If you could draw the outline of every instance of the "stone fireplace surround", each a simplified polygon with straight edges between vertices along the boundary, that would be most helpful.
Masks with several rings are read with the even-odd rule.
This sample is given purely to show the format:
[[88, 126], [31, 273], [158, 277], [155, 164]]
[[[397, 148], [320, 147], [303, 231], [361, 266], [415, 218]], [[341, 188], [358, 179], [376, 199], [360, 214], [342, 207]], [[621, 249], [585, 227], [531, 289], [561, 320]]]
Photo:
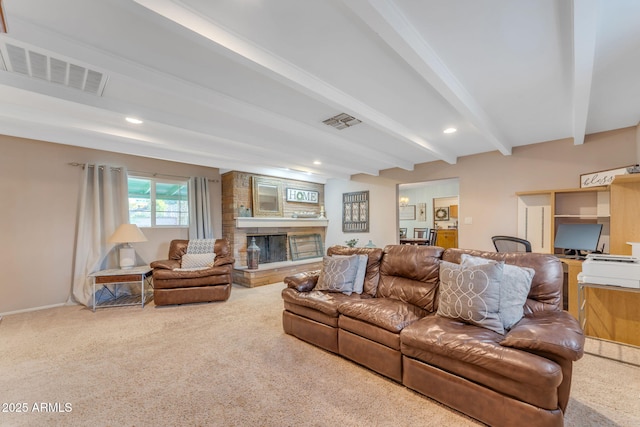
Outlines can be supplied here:
[[[300, 272], [320, 269], [322, 262], [321, 257], [297, 261], [291, 261], [289, 250], [289, 236], [296, 234], [320, 234], [324, 246], [326, 230], [328, 223], [327, 219], [307, 218], [291, 218], [295, 211], [315, 212], [319, 214], [324, 202], [324, 185], [293, 180], [281, 179], [284, 188], [291, 188], [318, 191], [319, 195], [319, 204], [314, 204], [287, 202], [283, 200], [283, 217], [238, 217], [239, 207], [252, 208], [251, 191], [251, 180], [253, 176], [263, 176], [242, 172], [232, 171], [222, 175], [222, 215], [223, 237], [229, 240], [233, 255], [236, 260], [233, 275], [233, 282], [248, 287], [259, 286], [282, 281], [286, 276]], [[287, 260], [282, 262], [274, 262], [266, 264], [260, 264], [258, 270], [248, 270], [246, 252], [248, 244], [247, 237], [251, 235], [269, 235], [283, 234], [287, 236], [286, 248], [287, 252]]]

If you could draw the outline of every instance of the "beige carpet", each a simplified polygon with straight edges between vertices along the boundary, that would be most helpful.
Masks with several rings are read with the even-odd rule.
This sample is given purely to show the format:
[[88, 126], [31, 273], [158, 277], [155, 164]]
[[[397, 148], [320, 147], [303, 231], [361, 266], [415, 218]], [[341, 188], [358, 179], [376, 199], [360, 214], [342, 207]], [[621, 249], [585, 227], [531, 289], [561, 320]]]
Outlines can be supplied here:
[[[167, 307], [126, 307], [101, 309], [94, 313], [84, 307], [70, 306], [5, 316], [0, 325], [0, 426], [383, 426], [473, 426], [479, 423], [350, 362], [284, 334], [281, 324], [281, 283], [252, 289], [235, 287], [228, 302]], [[587, 354], [575, 367], [573, 391], [566, 418], [566, 426], [640, 426], [640, 368]], [[26, 413], [5, 412], [20, 403], [26, 403]]]

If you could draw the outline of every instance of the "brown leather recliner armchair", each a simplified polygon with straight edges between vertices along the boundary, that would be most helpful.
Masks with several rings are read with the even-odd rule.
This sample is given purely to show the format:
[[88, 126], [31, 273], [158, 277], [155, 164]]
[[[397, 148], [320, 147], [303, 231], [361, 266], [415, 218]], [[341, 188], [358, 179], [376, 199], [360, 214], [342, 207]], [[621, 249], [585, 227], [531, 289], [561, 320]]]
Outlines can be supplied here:
[[231, 294], [233, 264], [235, 260], [231, 255], [228, 241], [224, 239], [216, 239], [214, 247], [215, 257], [213, 266], [197, 270], [174, 270], [182, 267], [182, 255], [186, 254], [189, 240], [173, 240], [170, 244], [167, 260], [154, 261], [150, 265], [153, 269], [154, 302], [156, 306], [200, 302], [223, 301], [227, 300]]

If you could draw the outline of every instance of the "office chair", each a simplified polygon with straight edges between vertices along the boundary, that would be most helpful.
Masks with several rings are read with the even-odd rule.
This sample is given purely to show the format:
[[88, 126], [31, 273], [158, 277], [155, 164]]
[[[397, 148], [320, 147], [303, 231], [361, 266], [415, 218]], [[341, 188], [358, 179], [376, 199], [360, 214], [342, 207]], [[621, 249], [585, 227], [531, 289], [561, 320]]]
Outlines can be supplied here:
[[530, 252], [532, 251], [530, 242], [524, 239], [519, 238], [510, 236], [493, 236], [492, 239], [497, 252]]
[[414, 228], [414, 238], [418, 238], [422, 239], [427, 238], [427, 228]]

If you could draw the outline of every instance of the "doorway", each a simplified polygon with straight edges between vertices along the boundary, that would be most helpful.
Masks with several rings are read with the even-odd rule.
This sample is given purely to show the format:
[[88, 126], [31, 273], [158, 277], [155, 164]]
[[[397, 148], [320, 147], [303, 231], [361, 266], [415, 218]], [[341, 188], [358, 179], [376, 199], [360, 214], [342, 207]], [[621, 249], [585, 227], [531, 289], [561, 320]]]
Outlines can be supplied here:
[[435, 229], [442, 232], [437, 236], [436, 245], [446, 247], [457, 247], [457, 236], [459, 208], [459, 182], [458, 178], [402, 184], [398, 184], [398, 234], [400, 243], [420, 243], [420, 240], [410, 241], [418, 238], [425, 230]]

